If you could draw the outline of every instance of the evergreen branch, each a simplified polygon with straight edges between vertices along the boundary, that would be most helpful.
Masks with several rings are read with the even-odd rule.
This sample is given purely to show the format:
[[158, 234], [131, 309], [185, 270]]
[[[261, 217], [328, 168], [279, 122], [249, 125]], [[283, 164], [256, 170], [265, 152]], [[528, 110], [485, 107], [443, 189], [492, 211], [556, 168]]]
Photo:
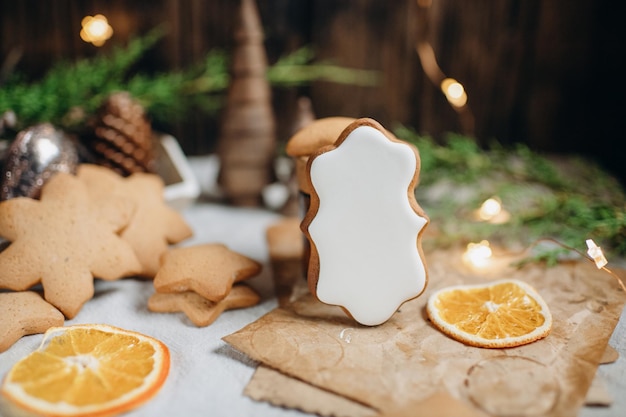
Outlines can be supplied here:
[[275, 64], [268, 69], [267, 75], [268, 79], [272, 85], [286, 87], [296, 86], [305, 84], [315, 81], [322, 81], [368, 87], [376, 86], [379, 81], [379, 75], [377, 71], [346, 68], [326, 62], [313, 63], [314, 56], [313, 51], [310, 47], [303, 47], [280, 59]]
[[[57, 62], [40, 81], [27, 83], [18, 75], [13, 76], [0, 90], [0, 114], [12, 109], [18, 117], [18, 130], [42, 121], [50, 122], [68, 131], [80, 129], [106, 98], [114, 91], [127, 91], [142, 103], [153, 122], [167, 124], [172, 118], [183, 117], [193, 107], [209, 115], [215, 114], [222, 106], [224, 100], [223, 95], [229, 84], [228, 57], [224, 52], [218, 50], [210, 51], [203, 62], [182, 71], [175, 71], [157, 74], [132, 73], [133, 67], [148, 50], [164, 35], [164, 31], [158, 28], [144, 36], [132, 39], [125, 48], [115, 47], [111, 54], [104, 54], [88, 59], [81, 59], [74, 62]], [[313, 63], [312, 48], [303, 47], [280, 59], [268, 69], [268, 80], [273, 86], [290, 87], [307, 84], [315, 80], [366, 86], [375, 85], [377, 76], [376, 72], [344, 68], [327, 63]]]
[[[547, 237], [556, 239], [565, 245], [585, 251], [585, 239], [591, 238], [606, 248], [604, 253], [622, 256], [626, 255], [626, 197], [619, 182], [590, 161], [577, 157], [568, 159], [569, 164], [547, 158], [521, 145], [509, 150], [494, 143], [488, 150], [481, 150], [472, 138], [449, 134], [444, 145], [437, 145], [431, 138], [418, 135], [413, 131], [401, 126], [394, 130], [396, 135], [418, 147], [421, 159], [420, 186], [416, 191], [421, 203], [440, 233], [434, 245], [450, 245], [456, 242], [465, 243], [487, 239], [511, 246], [526, 245], [535, 240]], [[472, 214], [484, 200], [494, 195], [498, 196], [512, 216], [508, 223], [496, 225], [472, 220]], [[553, 248], [539, 251], [533, 255], [533, 259], [554, 262], [564, 252]]]
[[38, 122], [49, 121], [64, 127], [68, 127], [77, 121], [67, 118], [71, 110], [78, 107], [82, 108], [82, 114], [93, 112], [108, 94], [123, 85], [127, 71], [134, 64], [162, 37], [163, 32], [157, 28], [141, 38], [132, 39], [125, 48], [115, 47], [110, 55], [100, 55], [90, 59], [84, 59], [71, 63], [62, 61], [54, 65], [40, 82], [26, 83], [18, 76], [9, 79], [0, 91], [0, 113], [11, 109], [18, 115], [19, 129]]

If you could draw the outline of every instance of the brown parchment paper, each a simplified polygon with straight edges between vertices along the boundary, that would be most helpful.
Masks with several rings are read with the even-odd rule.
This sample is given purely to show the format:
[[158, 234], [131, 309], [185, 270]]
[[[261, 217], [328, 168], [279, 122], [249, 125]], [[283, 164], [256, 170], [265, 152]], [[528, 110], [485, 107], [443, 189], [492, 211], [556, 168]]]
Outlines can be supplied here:
[[[226, 342], [259, 362], [284, 374], [371, 408], [385, 415], [418, 415], [428, 404], [428, 415], [453, 415], [445, 410], [449, 407], [465, 408], [467, 415], [574, 416], [581, 406], [623, 307], [625, 298], [614, 279], [588, 262], [569, 261], [550, 268], [532, 264], [518, 270], [510, 266], [511, 259], [503, 259], [486, 270], [471, 270], [461, 263], [461, 250], [439, 250], [426, 255], [429, 271], [429, 287], [422, 296], [404, 304], [388, 322], [376, 327], [362, 327], [346, 316], [340, 308], [322, 304], [309, 295], [271, 312], [237, 332], [223, 338]], [[430, 325], [423, 309], [430, 292], [445, 286], [484, 282], [499, 278], [513, 278], [528, 282], [536, 288], [550, 307], [554, 321], [551, 333], [548, 337], [532, 344], [510, 349], [483, 349], [466, 346], [444, 335]]]
[[373, 417], [378, 415], [377, 411], [367, 406], [348, 399], [337, 394], [327, 391], [291, 377], [271, 368], [260, 365], [255, 372], [243, 393], [254, 400], [268, 402], [274, 405], [293, 409], [297, 409], [307, 413], [328, 417]]
[[[255, 400], [266, 402], [276, 406], [299, 410], [324, 417], [372, 417], [378, 414], [375, 410], [369, 407], [288, 376], [264, 365], [259, 365], [245, 389], [243, 394]], [[589, 387], [584, 402], [584, 406], [609, 406], [613, 403], [613, 399], [607, 388], [603, 379], [596, 374]], [[452, 407], [450, 401], [454, 398], [438, 393], [418, 405], [428, 406], [428, 409], [432, 411], [431, 401], [438, 399], [447, 403], [434, 405], [442, 416], [448, 415], [458, 417], [480, 415], [475, 411], [470, 411], [468, 406], [464, 406], [465, 413]], [[435, 414], [428, 417], [435, 417]]]

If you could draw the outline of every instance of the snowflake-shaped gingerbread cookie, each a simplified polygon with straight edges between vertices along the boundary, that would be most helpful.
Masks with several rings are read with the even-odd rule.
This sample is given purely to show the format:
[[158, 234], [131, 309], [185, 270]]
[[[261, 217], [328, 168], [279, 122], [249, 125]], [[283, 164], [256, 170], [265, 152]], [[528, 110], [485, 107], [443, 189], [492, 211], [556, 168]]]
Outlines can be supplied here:
[[87, 185], [91, 196], [97, 201], [106, 201], [113, 196], [129, 200], [135, 207], [134, 213], [128, 224], [120, 233], [121, 237], [131, 245], [143, 267], [137, 274], [144, 277], [153, 278], [160, 268], [160, 259], [169, 248], [170, 244], [176, 244], [192, 236], [193, 232], [181, 214], [167, 205], [164, 196], [164, 182], [158, 175], [147, 173], [136, 173], [127, 177], [123, 177], [107, 167], [90, 164], [81, 164], [77, 170], [77, 177]]
[[333, 145], [318, 150], [308, 161], [307, 171], [312, 191], [310, 206], [301, 226], [310, 243], [311, 251], [307, 273], [310, 290], [322, 302], [343, 307], [357, 322], [366, 325], [377, 325], [387, 321], [404, 302], [420, 295], [426, 287], [427, 275], [420, 240], [428, 219], [416, 201], [414, 193], [418, 178], [420, 160], [416, 148], [395, 138], [373, 119], [358, 119], [347, 127]]
[[60, 310], [68, 318], [73, 318], [85, 302], [92, 298], [94, 293], [93, 277], [111, 280], [134, 274], [140, 270], [141, 266], [130, 245], [116, 234], [128, 223], [132, 214], [132, 204], [114, 198], [97, 204], [91, 200], [84, 184], [71, 174], [58, 173], [43, 186], [40, 200], [23, 197], [14, 198], [0, 203], [0, 235], [12, 242], [0, 255], [0, 288], [23, 291], [39, 283], [43, 286], [45, 299]]

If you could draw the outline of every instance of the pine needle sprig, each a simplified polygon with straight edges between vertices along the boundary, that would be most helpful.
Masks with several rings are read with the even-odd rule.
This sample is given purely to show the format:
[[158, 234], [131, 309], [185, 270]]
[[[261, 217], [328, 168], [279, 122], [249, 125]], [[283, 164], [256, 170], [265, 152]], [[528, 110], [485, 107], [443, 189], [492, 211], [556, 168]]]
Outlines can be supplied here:
[[315, 55], [313, 49], [309, 46], [304, 46], [287, 55], [282, 57], [273, 65], [268, 68], [267, 77], [272, 85], [280, 87], [290, 87], [304, 85], [314, 81], [325, 81], [340, 84], [347, 84], [356, 86], [371, 87], [378, 85], [379, 81], [379, 73], [374, 70], [369, 70], [348, 68], [337, 65], [327, 61], [315, 61]]
[[[394, 130], [397, 136], [417, 146], [421, 157], [420, 184], [417, 190], [418, 200], [425, 208], [438, 232], [435, 245], [465, 244], [486, 239], [514, 247], [523, 246], [542, 238], [551, 238], [582, 251], [586, 251], [585, 240], [591, 238], [604, 247], [605, 253], [622, 257], [626, 255], [626, 197], [620, 183], [592, 161], [579, 156], [563, 157], [552, 157], [533, 151], [523, 144], [507, 149], [494, 142], [488, 149], [481, 149], [473, 138], [456, 134], [447, 136], [441, 145], [429, 137], [419, 135], [413, 130], [401, 126]], [[509, 223], [495, 225], [474, 220], [473, 214], [486, 199], [497, 195], [511, 215]], [[564, 252], [562, 248], [544, 248], [534, 253], [534, 259], [554, 263]]]
[[107, 94], [123, 85], [125, 75], [131, 66], [137, 62], [145, 52], [155, 44], [162, 35], [160, 30], [156, 29], [144, 36], [131, 40], [125, 48], [115, 47], [110, 55], [99, 55], [90, 59], [82, 59], [75, 62], [60, 61], [53, 66], [40, 81], [27, 82], [20, 76], [11, 77], [0, 90], [0, 113], [10, 109], [17, 114], [19, 123], [18, 129], [40, 122], [48, 121], [64, 127], [70, 127], [74, 123], [83, 121], [81, 117], [72, 117], [72, 109], [81, 109], [80, 114], [92, 113], [99, 105]]
[[[79, 130], [107, 97], [114, 91], [127, 91], [143, 105], [147, 113], [156, 124], [166, 125], [174, 118], [184, 118], [189, 111], [196, 109], [210, 116], [215, 115], [223, 105], [225, 92], [229, 83], [229, 56], [223, 51], [215, 49], [208, 52], [204, 60], [183, 70], [157, 73], [136, 72], [135, 65], [166, 33], [158, 27], [146, 35], [131, 39], [125, 47], [116, 47], [108, 54], [104, 53], [72, 62], [63, 61], [55, 63], [42, 79], [30, 82], [18, 74], [13, 75], [0, 89], [0, 114], [11, 109], [17, 116], [19, 122], [16, 131], [39, 122], [50, 122], [68, 131]], [[373, 71], [345, 68], [326, 62], [315, 62], [312, 48], [306, 46], [282, 57], [268, 68], [267, 77], [272, 86], [283, 88], [304, 85], [316, 80], [373, 87], [377, 82], [377, 73]]]

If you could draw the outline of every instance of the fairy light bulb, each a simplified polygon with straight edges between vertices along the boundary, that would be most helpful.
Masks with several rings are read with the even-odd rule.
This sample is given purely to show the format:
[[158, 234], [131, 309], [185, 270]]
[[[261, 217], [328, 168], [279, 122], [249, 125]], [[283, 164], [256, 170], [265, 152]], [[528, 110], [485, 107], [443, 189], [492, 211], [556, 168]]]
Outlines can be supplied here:
[[98, 14], [94, 16], [85, 16], [81, 22], [82, 28], [80, 35], [85, 42], [89, 42], [96, 46], [101, 46], [113, 35], [113, 30], [105, 16], [101, 14]]
[[500, 213], [502, 209], [500, 201], [495, 198], [489, 198], [483, 202], [480, 208], [479, 213], [479, 217], [483, 220], [487, 221], [492, 219], [496, 217]]
[[487, 266], [492, 255], [492, 251], [489, 243], [486, 239], [478, 243], [469, 243], [463, 255], [463, 260], [471, 266], [481, 268]]
[[592, 239], [587, 239], [586, 242], [588, 249], [587, 254], [593, 259], [595, 263], [597, 268], [600, 269], [604, 267], [608, 262], [602, 251], [600, 247], [598, 247]]
[[464, 106], [467, 102], [468, 98], [463, 85], [456, 80], [452, 78], [445, 78], [440, 85], [441, 90], [445, 96], [448, 101], [455, 107], [459, 108]]
[[501, 200], [497, 197], [491, 197], [484, 201], [478, 209], [474, 210], [472, 215], [474, 220], [488, 222], [492, 224], [503, 224], [509, 221], [512, 215], [505, 209], [503, 207]]
[[452, 82], [448, 87], [446, 92], [449, 97], [455, 100], [457, 100], [463, 96], [464, 90], [463, 86], [460, 83], [456, 82]]

